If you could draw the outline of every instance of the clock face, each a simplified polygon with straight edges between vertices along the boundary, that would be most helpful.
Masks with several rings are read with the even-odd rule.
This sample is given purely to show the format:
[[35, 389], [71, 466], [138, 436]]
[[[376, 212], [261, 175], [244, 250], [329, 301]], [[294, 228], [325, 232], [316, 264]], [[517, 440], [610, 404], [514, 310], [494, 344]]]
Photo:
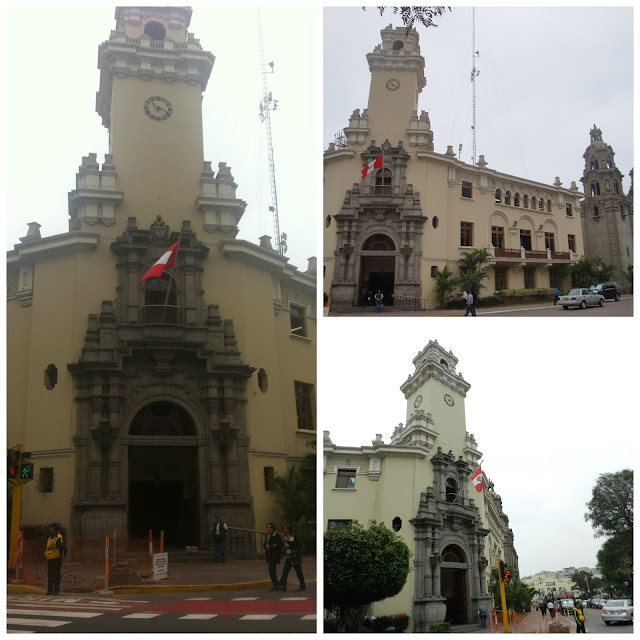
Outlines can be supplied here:
[[159, 96], [154, 96], [147, 99], [144, 106], [144, 109], [147, 116], [154, 120], [165, 120], [170, 117], [172, 110], [172, 106], [168, 100]]
[[393, 78], [389, 79], [386, 83], [386, 88], [391, 91], [394, 91], [398, 89], [400, 85], [400, 83], [397, 79]]
[[454, 406], [454, 400], [452, 396], [448, 394], [445, 394], [444, 396], [444, 400], [446, 404], [450, 406]]
[[418, 395], [415, 400], [414, 403], [414, 407], [417, 408], [421, 405], [422, 401], [422, 396], [420, 395]]

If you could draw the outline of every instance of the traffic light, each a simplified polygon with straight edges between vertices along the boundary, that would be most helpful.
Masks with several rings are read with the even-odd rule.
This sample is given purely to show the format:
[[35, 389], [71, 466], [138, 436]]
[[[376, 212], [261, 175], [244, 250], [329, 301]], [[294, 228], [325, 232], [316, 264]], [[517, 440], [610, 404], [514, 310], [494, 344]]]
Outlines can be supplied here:
[[20, 455], [20, 451], [17, 449], [9, 449], [7, 456], [7, 479], [16, 481], [19, 479]]
[[26, 461], [20, 460], [20, 478], [22, 481], [31, 480], [34, 478], [34, 463], [30, 461]]
[[510, 570], [503, 561], [500, 560], [499, 564], [500, 570], [500, 579], [502, 582], [506, 582], [510, 580], [511, 578], [511, 574]]

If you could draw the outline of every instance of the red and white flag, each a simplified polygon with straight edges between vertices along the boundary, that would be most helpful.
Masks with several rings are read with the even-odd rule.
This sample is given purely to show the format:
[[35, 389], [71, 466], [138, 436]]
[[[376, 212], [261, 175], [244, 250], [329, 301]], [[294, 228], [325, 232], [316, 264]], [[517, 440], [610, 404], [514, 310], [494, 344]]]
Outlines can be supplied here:
[[368, 175], [368, 173], [376, 169], [382, 168], [383, 164], [383, 158], [382, 154], [381, 154], [362, 169], [362, 180]]
[[480, 465], [472, 476], [471, 479], [475, 488], [477, 492], [482, 492], [482, 485], [483, 477]]
[[165, 269], [171, 269], [174, 267], [179, 241], [178, 241], [167, 250], [163, 255], [145, 274], [138, 283], [138, 286], [147, 279], [152, 278], [160, 278]]

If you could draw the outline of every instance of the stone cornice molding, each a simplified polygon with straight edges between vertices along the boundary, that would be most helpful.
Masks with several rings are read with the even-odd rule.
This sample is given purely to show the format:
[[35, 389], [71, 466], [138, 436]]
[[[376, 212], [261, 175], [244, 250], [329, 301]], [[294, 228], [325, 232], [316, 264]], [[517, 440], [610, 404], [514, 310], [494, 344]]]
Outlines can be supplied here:
[[323, 160], [325, 164], [336, 161], [344, 159], [350, 159], [356, 156], [356, 151], [351, 149], [329, 149], [324, 152], [323, 156]]
[[7, 252], [7, 267], [16, 266], [37, 261], [43, 259], [84, 251], [94, 250], [99, 245], [100, 233], [74, 231], [45, 238], [14, 245], [14, 250]]

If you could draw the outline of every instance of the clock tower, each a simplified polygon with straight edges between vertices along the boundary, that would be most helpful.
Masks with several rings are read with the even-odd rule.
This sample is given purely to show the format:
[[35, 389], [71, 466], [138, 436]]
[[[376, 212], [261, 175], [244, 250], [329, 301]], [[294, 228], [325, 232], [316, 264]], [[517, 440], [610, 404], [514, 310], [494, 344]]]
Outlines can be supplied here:
[[139, 225], [146, 226], [154, 220], [159, 211], [177, 227], [186, 218], [191, 216], [195, 196], [200, 193], [203, 162], [202, 93], [206, 88], [215, 58], [187, 31], [192, 13], [188, 7], [155, 7], [118, 7], [115, 12], [116, 26], [109, 39], [100, 45], [98, 57], [100, 83], [96, 98], [96, 109], [109, 133], [109, 150], [118, 178], [118, 189], [126, 195], [118, 211], [118, 227], [123, 226], [129, 216], [135, 216]]

